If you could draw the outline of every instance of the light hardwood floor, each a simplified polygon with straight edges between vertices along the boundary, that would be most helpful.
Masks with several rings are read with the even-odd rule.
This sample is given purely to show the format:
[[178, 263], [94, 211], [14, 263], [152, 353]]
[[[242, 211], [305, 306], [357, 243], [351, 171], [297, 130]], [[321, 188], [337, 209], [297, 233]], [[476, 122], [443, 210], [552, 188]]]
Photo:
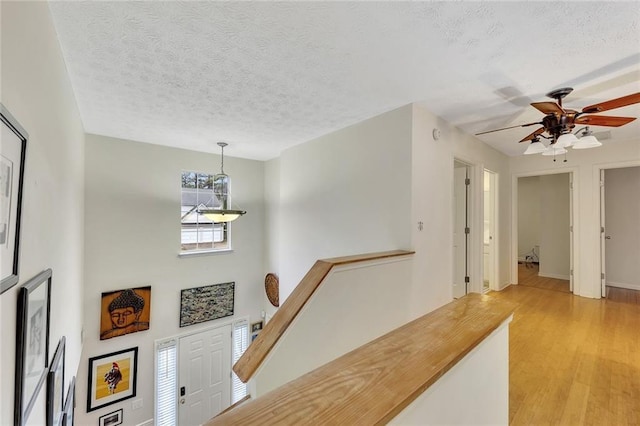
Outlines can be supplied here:
[[564, 291], [562, 285], [554, 289], [545, 278], [536, 283], [535, 277], [529, 277], [526, 285], [511, 286], [500, 292], [490, 292], [492, 296], [518, 303], [510, 330], [510, 424], [515, 425], [640, 425], [640, 298], [637, 292], [627, 292], [610, 289], [609, 298], [600, 300], [578, 297]]

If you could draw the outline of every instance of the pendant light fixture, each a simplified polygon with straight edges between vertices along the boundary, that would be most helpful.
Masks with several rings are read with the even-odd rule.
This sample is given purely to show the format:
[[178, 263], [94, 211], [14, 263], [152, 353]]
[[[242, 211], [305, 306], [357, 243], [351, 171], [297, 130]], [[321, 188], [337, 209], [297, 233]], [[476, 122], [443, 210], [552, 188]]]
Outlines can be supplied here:
[[235, 220], [246, 213], [246, 211], [234, 209], [231, 208], [230, 179], [228, 175], [224, 173], [224, 149], [228, 144], [224, 142], [218, 142], [217, 145], [221, 147], [221, 172], [215, 175], [213, 184], [214, 188], [214, 194], [220, 203], [220, 208], [204, 208], [198, 209], [198, 212], [206, 217], [216, 223], [226, 222], [230, 222]]

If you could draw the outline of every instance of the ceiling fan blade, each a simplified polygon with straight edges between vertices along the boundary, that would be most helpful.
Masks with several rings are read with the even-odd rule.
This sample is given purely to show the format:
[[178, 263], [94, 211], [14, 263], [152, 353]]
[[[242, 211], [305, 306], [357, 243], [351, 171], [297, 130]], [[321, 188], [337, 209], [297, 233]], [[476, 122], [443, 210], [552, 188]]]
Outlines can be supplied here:
[[633, 94], [629, 95], [619, 98], [592, 105], [583, 108], [581, 113], [596, 113], [618, 108], [629, 105], [640, 103], [640, 92]]
[[545, 132], [545, 127], [541, 127], [532, 133], [521, 140], [518, 142], [524, 142], [530, 140], [532, 140], [537, 136]]
[[584, 116], [581, 116], [575, 119], [574, 124], [594, 125], [599, 126], [618, 127], [626, 124], [636, 119], [635, 117], [621, 117], [607, 116], [588, 115]]
[[540, 111], [546, 115], [551, 113], [558, 114], [564, 114], [565, 112], [559, 105], [553, 102], [537, 102], [535, 103], [531, 103], [531, 107], [532, 106]]
[[475, 136], [504, 130], [516, 128], [521, 127], [525, 127], [534, 125], [539, 124], [543, 124], [540, 122], [532, 122], [534, 123], [529, 123], [525, 124], [512, 126], [503, 128], [495, 129], [478, 133], [475, 134]]

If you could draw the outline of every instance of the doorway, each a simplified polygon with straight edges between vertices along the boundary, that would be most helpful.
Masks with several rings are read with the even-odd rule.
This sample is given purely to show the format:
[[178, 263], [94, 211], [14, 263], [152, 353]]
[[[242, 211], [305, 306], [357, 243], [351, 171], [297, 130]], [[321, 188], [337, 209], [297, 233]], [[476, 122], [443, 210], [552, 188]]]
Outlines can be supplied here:
[[601, 269], [601, 275], [602, 297], [608, 297], [611, 291], [621, 291], [621, 289], [636, 291], [640, 290], [640, 263], [635, 260], [640, 258], [640, 195], [640, 166], [600, 169], [600, 175]]
[[489, 291], [498, 289], [497, 276], [498, 265], [497, 246], [498, 201], [497, 190], [498, 174], [485, 168], [483, 182], [483, 214], [484, 229], [483, 234], [483, 283], [482, 292], [485, 293]]
[[519, 273], [526, 271], [529, 275], [533, 269], [536, 277], [548, 278], [544, 288], [556, 287], [560, 291], [573, 292], [573, 248], [574, 244], [573, 221], [573, 208], [575, 194], [573, 190], [573, 170], [538, 174], [514, 176], [513, 189], [514, 212], [512, 237], [514, 250], [512, 276], [512, 282], [520, 283]]
[[470, 166], [457, 160], [454, 160], [454, 183], [453, 230], [453, 298], [461, 298], [469, 292], [469, 256], [470, 246], [469, 235], [470, 231], [469, 218], [469, 206]]

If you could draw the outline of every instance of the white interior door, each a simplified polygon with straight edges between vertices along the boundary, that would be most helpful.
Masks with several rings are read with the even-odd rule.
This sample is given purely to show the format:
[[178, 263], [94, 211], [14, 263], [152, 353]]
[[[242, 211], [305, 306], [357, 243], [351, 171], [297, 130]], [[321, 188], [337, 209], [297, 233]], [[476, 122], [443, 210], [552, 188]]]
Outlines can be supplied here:
[[454, 259], [453, 266], [453, 297], [458, 298], [464, 296], [467, 292], [465, 279], [467, 272], [467, 235], [464, 230], [467, 226], [467, 187], [466, 183], [467, 175], [467, 166], [459, 167], [457, 162], [454, 171], [454, 216], [453, 221], [454, 225], [453, 240]]
[[601, 168], [600, 173], [600, 231], [601, 274], [601, 296], [606, 298], [606, 278], [605, 280], [606, 272], [606, 258], [605, 253], [606, 249], [605, 220], [605, 170]]
[[180, 338], [179, 344], [179, 425], [190, 426], [201, 425], [229, 406], [231, 397], [231, 324]]

